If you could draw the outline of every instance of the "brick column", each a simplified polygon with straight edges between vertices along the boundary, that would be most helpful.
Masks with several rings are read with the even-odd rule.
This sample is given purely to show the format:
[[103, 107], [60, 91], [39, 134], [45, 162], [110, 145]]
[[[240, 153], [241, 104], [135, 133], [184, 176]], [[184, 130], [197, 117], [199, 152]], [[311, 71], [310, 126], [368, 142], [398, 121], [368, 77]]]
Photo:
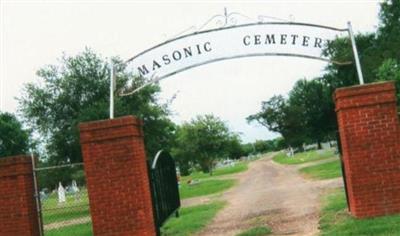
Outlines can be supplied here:
[[34, 183], [31, 156], [14, 156], [10, 157], [0, 158], [0, 236], [39, 236], [38, 213], [37, 215], [36, 202], [34, 196]]
[[353, 215], [360, 218], [384, 215], [396, 213], [400, 213], [400, 165], [399, 124], [396, 103], [395, 86], [393, 82], [385, 82], [337, 89], [335, 93], [336, 110], [340, 135], [342, 146], [342, 150], [348, 188], [348, 194], [350, 206], [350, 210]]
[[146, 158], [141, 121], [132, 116], [117, 118], [117, 119], [98, 121], [80, 124], [80, 141], [82, 146], [82, 150], [90, 205], [90, 209], [93, 225], [93, 231], [95, 236], [112, 236], [155, 235], [155, 230], [151, 197]]

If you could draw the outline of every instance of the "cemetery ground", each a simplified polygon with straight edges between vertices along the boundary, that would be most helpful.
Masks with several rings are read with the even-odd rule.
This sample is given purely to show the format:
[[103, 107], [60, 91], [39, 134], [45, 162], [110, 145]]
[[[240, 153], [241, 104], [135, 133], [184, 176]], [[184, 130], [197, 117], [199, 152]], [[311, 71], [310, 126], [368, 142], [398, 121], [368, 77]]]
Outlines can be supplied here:
[[[196, 172], [180, 179], [180, 192], [182, 203], [179, 218], [171, 217], [162, 228], [162, 235], [166, 236], [205, 235], [227, 235], [244, 236], [267, 235], [383, 235], [398, 235], [400, 231], [400, 216], [389, 216], [363, 220], [356, 220], [348, 214], [341, 174], [339, 158], [330, 149], [328, 151], [310, 151], [297, 154], [293, 157], [288, 157], [281, 153], [273, 153], [265, 154], [262, 158], [252, 161], [238, 162], [233, 166], [216, 169], [212, 175]], [[45, 203], [43, 217], [45, 224], [46, 236], [64, 236], [68, 235], [83, 236], [92, 235], [91, 225], [87, 203], [87, 193], [85, 189], [81, 189], [81, 198], [78, 202], [71, 195], [67, 195], [68, 206], [58, 204], [56, 192], [49, 196]]]
[[[314, 233], [318, 231], [318, 209], [319, 192], [328, 187], [341, 186], [340, 178], [333, 181], [323, 181], [323, 183], [306, 179], [299, 173], [298, 169], [303, 168], [304, 163], [314, 162], [338, 161], [333, 152], [329, 151], [312, 151], [298, 155], [290, 160], [302, 165], [283, 165], [275, 163], [272, 159], [273, 157], [284, 158], [281, 153], [271, 153], [258, 160], [240, 164], [235, 166], [236, 171], [231, 172], [233, 167], [216, 170], [213, 176], [196, 173], [181, 179], [183, 184], [188, 180], [199, 181], [199, 184], [217, 180], [224, 181], [235, 180], [236, 184], [231, 188], [212, 194], [182, 199], [182, 212], [186, 213], [179, 218], [171, 218], [163, 228], [164, 235], [265, 235], [271, 231], [276, 234], [291, 233]], [[188, 217], [186, 210], [191, 211], [192, 217], [197, 214], [205, 216], [203, 227], [199, 227], [199, 220], [194, 224], [185, 225], [185, 216]], [[195, 209], [201, 206], [206, 207], [217, 202], [224, 207], [213, 208], [213, 212], [206, 216], [200, 209]], [[192, 226], [197, 229], [186, 229]], [[175, 230], [179, 224], [179, 230]]]
[[299, 168], [303, 168], [306, 163], [310, 164], [319, 161], [323, 162], [337, 160], [332, 151], [314, 151], [307, 153], [303, 153], [298, 156], [293, 157], [295, 162], [304, 164], [300, 165], [289, 165], [276, 163], [273, 159], [276, 153], [267, 154], [261, 159], [249, 163], [249, 170], [236, 175], [238, 183], [235, 187], [230, 189], [225, 192], [217, 199], [227, 201], [226, 205], [215, 217], [198, 235], [239, 235], [245, 232], [245, 235], [262, 235], [270, 229], [273, 234], [282, 235], [286, 234], [297, 235], [313, 235], [318, 234], [319, 208], [319, 200], [320, 196], [325, 189], [340, 187], [342, 183], [340, 178], [322, 181], [314, 181], [304, 178], [299, 172]]
[[[208, 180], [225, 180], [236, 179], [233, 187], [218, 191], [213, 194], [204, 195], [200, 194], [195, 197], [182, 199], [181, 217], [177, 218], [171, 218], [163, 228], [163, 235], [226, 235], [245, 236], [270, 235], [398, 235], [400, 231], [400, 216], [390, 216], [359, 220], [351, 217], [347, 210], [339, 159], [333, 151], [312, 151], [300, 153], [290, 158], [281, 153], [266, 154], [263, 158], [242, 165], [247, 167], [235, 167], [239, 170], [229, 174], [217, 174], [213, 176], [197, 173], [183, 179], [198, 179], [202, 182]], [[227, 168], [219, 173], [229, 172]]]

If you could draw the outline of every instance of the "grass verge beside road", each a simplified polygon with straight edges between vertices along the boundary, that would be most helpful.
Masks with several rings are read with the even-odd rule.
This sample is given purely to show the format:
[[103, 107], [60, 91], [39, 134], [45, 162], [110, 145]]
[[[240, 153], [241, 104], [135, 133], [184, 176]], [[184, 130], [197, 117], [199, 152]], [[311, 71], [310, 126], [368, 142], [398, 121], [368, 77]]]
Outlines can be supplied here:
[[236, 163], [234, 166], [229, 166], [216, 169], [213, 171], [213, 175], [208, 174], [210, 173], [205, 173], [197, 171], [192, 173], [191, 175], [182, 177], [180, 181], [185, 181], [185, 182], [190, 179], [196, 180], [197, 179], [201, 179], [215, 177], [225, 175], [233, 174], [245, 171], [248, 169], [248, 162], [244, 161]]
[[318, 165], [301, 168], [299, 171], [305, 175], [307, 177], [318, 180], [324, 179], [328, 179], [340, 177], [342, 176], [342, 174], [339, 160], [335, 160], [335, 161], [319, 164]]
[[180, 191], [180, 198], [182, 199], [200, 196], [212, 194], [221, 192], [230, 188], [236, 183], [236, 181], [232, 179], [220, 180], [214, 179], [210, 179], [212, 180], [201, 180], [197, 183], [193, 184], [189, 184], [185, 182], [181, 183], [179, 191]]
[[180, 216], [177, 218], [171, 217], [162, 228], [162, 236], [183, 236], [192, 235], [201, 230], [208, 224], [209, 224], [218, 211], [224, 207], [225, 203], [219, 201], [207, 204], [195, 206], [183, 208], [180, 211]]
[[259, 226], [247, 230], [243, 232], [236, 235], [237, 236], [262, 236], [269, 235], [273, 232], [270, 229], [264, 226]]
[[[214, 170], [212, 177], [207, 173], [195, 172], [188, 176], [182, 177], [180, 180], [180, 198], [182, 199], [201, 196], [222, 192], [230, 188], [237, 182], [233, 179], [216, 179], [212, 178], [225, 175], [233, 174], [245, 171], [248, 169], [248, 162], [238, 162], [233, 166], [229, 166], [221, 168]], [[191, 180], [191, 184], [188, 184], [189, 180]]]
[[330, 149], [331, 150], [316, 150], [298, 153], [291, 157], [288, 156], [283, 152], [278, 153], [277, 155], [273, 157], [274, 161], [280, 164], [285, 164], [289, 165], [296, 164], [300, 164], [313, 161], [321, 160], [333, 157], [335, 156], [334, 151]]
[[356, 219], [349, 215], [346, 209], [347, 205], [344, 190], [340, 189], [341, 190], [336, 190], [325, 197], [323, 202], [324, 208], [323, 206], [320, 222], [321, 235], [326, 236], [330, 236], [339, 235], [343, 236], [358, 235], [384, 236], [395, 235], [400, 235], [400, 215], [396, 215], [372, 218], [368, 219]]

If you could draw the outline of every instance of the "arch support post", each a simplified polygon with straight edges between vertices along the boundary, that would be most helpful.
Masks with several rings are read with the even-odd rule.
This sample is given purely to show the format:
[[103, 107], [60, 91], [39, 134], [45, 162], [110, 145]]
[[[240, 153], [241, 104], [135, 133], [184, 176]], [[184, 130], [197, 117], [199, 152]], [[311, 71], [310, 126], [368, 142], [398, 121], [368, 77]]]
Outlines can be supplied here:
[[155, 228], [149, 179], [142, 128], [142, 122], [138, 119], [132, 116], [126, 116], [120, 118], [91, 122], [80, 124], [80, 140], [81, 144], [89, 198], [90, 210], [92, 218], [93, 228], [93, 232], [95, 236], [115, 236], [119, 235], [132, 236], [136, 235], [151, 236], [156, 235]]
[[346, 176], [345, 177], [347, 184], [349, 206], [351, 214], [359, 218], [379, 216], [397, 213], [400, 213], [400, 162], [399, 121], [397, 111], [395, 86], [394, 82], [383, 82], [337, 89], [334, 95], [339, 130], [341, 142], [343, 159]]

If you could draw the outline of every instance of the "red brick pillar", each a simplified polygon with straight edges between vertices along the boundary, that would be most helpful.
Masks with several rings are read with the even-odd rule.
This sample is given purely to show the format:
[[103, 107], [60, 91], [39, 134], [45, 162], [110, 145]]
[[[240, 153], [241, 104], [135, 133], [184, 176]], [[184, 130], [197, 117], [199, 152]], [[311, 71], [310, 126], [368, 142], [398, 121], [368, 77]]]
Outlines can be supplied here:
[[132, 116], [117, 118], [117, 119], [98, 121], [80, 124], [80, 141], [82, 145], [82, 149], [90, 206], [90, 210], [92, 218], [94, 235], [98, 236], [102, 235], [107, 236], [138, 236], [155, 235], [155, 230], [151, 197], [146, 158], [141, 121]]
[[0, 236], [39, 236], [38, 214], [37, 213], [36, 202], [34, 196], [34, 183], [31, 156], [14, 156], [10, 157], [0, 158]]
[[384, 215], [396, 213], [400, 213], [400, 171], [399, 138], [399, 124], [396, 103], [395, 86], [393, 82], [385, 82], [337, 89], [335, 93], [336, 110], [337, 114], [347, 184], [350, 210], [353, 215], [360, 218]]

